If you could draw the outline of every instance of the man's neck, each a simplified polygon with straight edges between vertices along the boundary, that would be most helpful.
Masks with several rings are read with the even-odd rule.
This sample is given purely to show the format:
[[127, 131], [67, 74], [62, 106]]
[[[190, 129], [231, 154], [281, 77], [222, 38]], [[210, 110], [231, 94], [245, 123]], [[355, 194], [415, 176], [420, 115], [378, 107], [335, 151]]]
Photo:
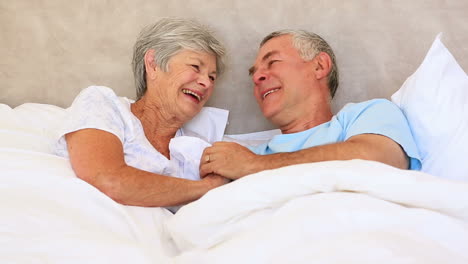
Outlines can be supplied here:
[[300, 132], [304, 131], [322, 124], [330, 121], [333, 116], [331, 109], [331, 104], [330, 100], [325, 100], [323, 101], [314, 103], [307, 106], [298, 106], [297, 108], [293, 109], [286, 114], [287, 117], [283, 118], [286, 122], [276, 123], [283, 134], [288, 134]]
[[333, 115], [330, 111], [329, 113], [325, 113], [308, 118], [294, 120], [280, 127], [282, 134], [288, 134], [301, 132], [312, 128], [322, 124], [330, 121]]

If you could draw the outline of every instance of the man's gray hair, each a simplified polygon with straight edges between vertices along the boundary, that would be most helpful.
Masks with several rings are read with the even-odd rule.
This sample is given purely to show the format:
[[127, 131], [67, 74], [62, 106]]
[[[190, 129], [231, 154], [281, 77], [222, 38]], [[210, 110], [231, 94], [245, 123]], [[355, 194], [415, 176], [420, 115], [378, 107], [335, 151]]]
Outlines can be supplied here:
[[163, 18], [156, 23], [145, 27], [140, 33], [134, 46], [132, 65], [134, 76], [137, 95], [137, 100], [141, 98], [145, 93], [147, 89], [145, 64], [144, 59], [145, 53], [150, 49], [155, 50], [155, 62], [158, 67], [164, 71], [168, 71], [169, 67], [168, 63], [172, 56], [185, 49], [204, 52], [215, 55], [216, 59], [216, 70], [218, 76], [224, 71], [224, 57], [226, 52], [224, 47], [213, 35], [209, 28], [196, 21], [192, 20], [176, 18]]
[[293, 39], [293, 45], [298, 51], [301, 57], [306, 61], [314, 59], [320, 52], [324, 52], [328, 54], [332, 61], [332, 67], [330, 72], [328, 76], [328, 84], [331, 97], [333, 98], [339, 84], [339, 79], [338, 70], [336, 62], [336, 58], [332, 49], [328, 43], [322, 38], [319, 35], [302, 30], [282, 30], [273, 32], [264, 38], [259, 46], [261, 47], [270, 39], [284, 35], [291, 35]]

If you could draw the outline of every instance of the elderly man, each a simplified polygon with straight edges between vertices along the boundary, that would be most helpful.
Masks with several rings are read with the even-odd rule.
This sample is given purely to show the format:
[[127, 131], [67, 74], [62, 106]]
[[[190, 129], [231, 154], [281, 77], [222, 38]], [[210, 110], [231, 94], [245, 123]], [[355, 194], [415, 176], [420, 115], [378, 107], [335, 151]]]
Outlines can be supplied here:
[[233, 142], [219, 142], [204, 150], [199, 172], [202, 177], [214, 173], [232, 179], [236, 179], [260, 171], [296, 164], [323, 161], [361, 159], [377, 161], [402, 169], [419, 169], [421, 165], [417, 148], [414, 142], [406, 119], [397, 106], [384, 99], [376, 99], [346, 106], [334, 116], [331, 110], [331, 100], [338, 86], [338, 73], [334, 54], [327, 42], [315, 34], [300, 30], [284, 30], [271, 33], [261, 42], [259, 51], [254, 64], [249, 71], [254, 83], [254, 94], [264, 116], [283, 131], [265, 144], [249, 149]]

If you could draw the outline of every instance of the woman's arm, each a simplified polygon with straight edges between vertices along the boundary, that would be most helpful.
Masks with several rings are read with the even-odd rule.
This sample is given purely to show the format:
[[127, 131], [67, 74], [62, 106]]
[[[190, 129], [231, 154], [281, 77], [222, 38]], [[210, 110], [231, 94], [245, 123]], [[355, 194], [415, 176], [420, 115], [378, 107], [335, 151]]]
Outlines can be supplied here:
[[148, 172], [129, 166], [125, 163], [122, 142], [114, 135], [99, 129], [83, 129], [67, 134], [66, 138], [70, 159], [73, 169], [78, 177], [94, 186], [114, 200], [125, 205], [148, 206], [172, 206], [184, 204], [195, 200], [201, 197], [209, 190], [222, 185], [229, 181], [222, 177], [213, 175], [205, 178], [200, 181], [194, 181], [167, 176]]

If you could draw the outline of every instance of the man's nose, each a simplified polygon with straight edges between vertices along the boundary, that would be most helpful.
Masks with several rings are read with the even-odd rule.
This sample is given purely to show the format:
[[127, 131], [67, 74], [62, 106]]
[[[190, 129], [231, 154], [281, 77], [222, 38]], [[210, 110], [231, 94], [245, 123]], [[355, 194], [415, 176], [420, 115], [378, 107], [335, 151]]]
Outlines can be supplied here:
[[257, 85], [261, 83], [266, 80], [267, 80], [267, 74], [263, 71], [258, 70], [253, 76], [253, 82]]

